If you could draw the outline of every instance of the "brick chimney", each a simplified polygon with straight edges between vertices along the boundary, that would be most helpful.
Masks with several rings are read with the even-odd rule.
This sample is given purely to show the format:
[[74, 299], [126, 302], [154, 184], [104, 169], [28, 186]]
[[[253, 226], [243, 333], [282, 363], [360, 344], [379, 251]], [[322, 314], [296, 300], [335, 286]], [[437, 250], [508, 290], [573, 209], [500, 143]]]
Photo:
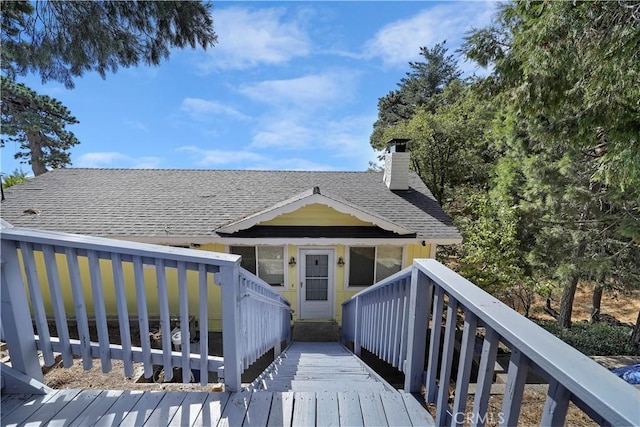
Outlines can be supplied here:
[[390, 190], [408, 190], [408, 184], [409, 162], [410, 154], [407, 150], [407, 143], [410, 139], [393, 138], [387, 144], [387, 152], [385, 155], [385, 162], [383, 178], [384, 182]]

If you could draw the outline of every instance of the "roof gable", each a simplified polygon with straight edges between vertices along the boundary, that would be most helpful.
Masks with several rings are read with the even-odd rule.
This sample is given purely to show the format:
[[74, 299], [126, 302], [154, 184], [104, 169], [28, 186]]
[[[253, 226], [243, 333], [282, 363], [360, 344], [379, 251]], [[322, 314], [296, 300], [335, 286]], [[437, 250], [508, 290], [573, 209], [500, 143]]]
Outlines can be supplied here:
[[309, 205], [324, 205], [342, 214], [351, 216], [363, 223], [370, 224], [378, 227], [384, 230], [393, 232], [402, 235], [411, 235], [416, 233], [403, 226], [395, 223], [373, 212], [367, 210], [334, 196], [330, 196], [325, 194], [321, 194], [319, 187], [315, 187], [297, 195], [236, 221], [231, 222], [215, 230], [215, 232], [229, 234], [234, 233], [251, 228], [256, 225], [267, 223], [281, 216], [293, 213]]

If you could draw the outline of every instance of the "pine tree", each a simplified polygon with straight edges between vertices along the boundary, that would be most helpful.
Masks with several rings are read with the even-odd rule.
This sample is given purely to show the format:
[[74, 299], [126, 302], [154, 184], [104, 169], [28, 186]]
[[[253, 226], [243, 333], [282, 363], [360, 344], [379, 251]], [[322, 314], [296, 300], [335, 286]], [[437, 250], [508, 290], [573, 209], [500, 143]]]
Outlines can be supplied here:
[[437, 103], [431, 99], [436, 95], [442, 93], [449, 83], [459, 78], [461, 74], [452, 55], [447, 55], [446, 41], [435, 45], [434, 48], [420, 47], [420, 55], [424, 58], [424, 62], [409, 62], [410, 71], [406, 73], [406, 77], [402, 78], [398, 84], [398, 89], [392, 91], [378, 100], [378, 119], [374, 124], [370, 142], [373, 148], [379, 150], [386, 148], [385, 129], [411, 119], [417, 109], [422, 108], [432, 112]]
[[98, 72], [105, 79], [107, 72], [116, 72], [119, 67], [129, 67], [141, 64], [156, 65], [169, 57], [171, 48], [198, 47], [207, 48], [217, 42], [210, 11], [212, 6], [201, 2], [161, 1], [2, 1], [0, 5], [2, 12], [1, 18], [2, 44], [0, 51], [0, 63], [2, 71], [2, 133], [11, 141], [18, 141], [21, 151], [15, 155], [31, 164], [35, 175], [46, 172], [47, 167], [63, 167], [71, 163], [68, 150], [79, 142], [66, 126], [78, 122], [61, 103], [54, 99], [41, 95], [17, 82], [16, 78], [32, 73], [39, 75], [43, 83], [56, 80], [69, 88], [74, 88], [74, 79], [90, 71]]
[[24, 159], [31, 164], [34, 174], [39, 175], [47, 171], [47, 166], [55, 168], [67, 166], [70, 162], [69, 149], [79, 143], [78, 139], [65, 127], [79, 122], [70, 113], [68, 109], [58, 101], [45, 95], [40, 95], [22, 84], [15, 83], [12, 79], [0, 76], [2, 96], [1, 112], [2, 134], [8, 138], [2, 140], [2, 145], [8, 142], [18, 143], [20, 149], [14, 157]]
[[621, 2], [517, 2], [504, 5], [494, 26], [471, 34], [465, 47], [467, 54], [484, 65], [493, 64], [494, 71], [483, 87], [501, 109], [497, 127], [503, 135], [505, 155], [520, 178], [513, 181], [509, 191], [518, 197], [518, 206], [531, 220], [532, 224], [523, 224], [528, 241], [528, 260], [537, 272], [547, 272], [564, 286], [558, 322], [561, 327], [570, 327], [573, 300], [578, 280], [587, 279], [633, 287], [638, 285], [640, 274], [640, 256], [638, 249], [640, 212], [638, 204], [640, 197], [640, 145], [638, 127], [640, 90], [636, 78], [640, 71], [637, 53], [640, 49], [640, 6]]

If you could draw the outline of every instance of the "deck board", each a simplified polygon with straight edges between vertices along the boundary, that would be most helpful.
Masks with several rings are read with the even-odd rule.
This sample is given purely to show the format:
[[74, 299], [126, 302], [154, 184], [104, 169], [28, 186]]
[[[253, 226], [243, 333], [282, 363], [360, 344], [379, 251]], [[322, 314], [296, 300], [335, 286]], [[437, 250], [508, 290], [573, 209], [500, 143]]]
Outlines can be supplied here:
[[1, 401], [2, 409], [1, 413], [2, 417], [7, 417], [12, 412], [20, 407], [26, 403], [24, 402], [31, 398], [31, 395], [19, 394], [14, 394], [10, 395], [3, 395]]
[[286, 392], [282, 393], [274, 393], [271, 406], [268, 423], [268, 427], [273, 427], [290, 426], [292, 422], [294, 396], [292, 392]]
[[360, 392], [359, 395], [361, 410], [363, 417], [364, 426], [387, 426], [388, 424], [384, 409], [379, 394], [368, 391], [369, 392]]
[[225, 427], [237, 427], [242, 425], [246, 414], [248, 410], [252, 393], [243, 392], [239, 393], [235, 393], [231, 395], [227, 404], [224, 408], [221, 419], [219, 421], [218, 426]]
[[122, 427], [129, 427], [142, 426], [155, 410], [162, 399], [164, 395], [164, 393], [160, 391], [146, 391], [143, 395], [131, 409], [119, 425]]
[[9, 414], [5, 416], [4, 412], [1, 420], [2, 426], [16, 426], [21, 424], [40, 408], [46, 404], [51, 400], [60, 392], [55, 390], [55, 392], [43, 395], [33, 395], [24, 400], [24, 403]]
[[97, 397], [101, 394], [101, 390], [84, 390], [79, 393], [51, 419], [47, 425], [52, 427], [65, 426], [77, 418], [91, 403], [95, 402]]
[[249, 406], [244, 419], [243, 426], [252, 426], [261, 427], [267, 425], [273, 395], [269, 392], [263, 392], [261, 393], [251, 393], [251, 398]]
[[109, 409], [124, 392], [119, 390], [104, 390], [81, 412], [78, 415], [69, 425], [69, 427], [82, 427], [96, 424], [99, 418], [109, 410]]
[[339, 392], [338, 395], [340, 424], [348, 426], [363, 426], [364, 424], [358, 393], [355, 390], [350, 392]]
[[186, 397], [187, 392], [174, 392], [176, 393], [165, 394], [151, 415], [146, 420], [144, 425], [149, 426], [168, 425]]
[[314, 392], [295, 392], [294, 395], [293, 417], [292, 425], [297, 426], [305, 426], [316, 425], [316, 397]]
[[339, 414], [338, 397], [336, 393], [326, 392], [318, 392], [316, 395], [317, 425], [328, 426], [339, 426], [340, 424]]
[[[217, 400], [212, 403], [207, 400], [211, 397], [218, 394], [202, 392], [189, 392], [180, 405], [168, 425], [174, 427], [199, 425], [210, 424], [209, 414], [213, 411], [211, 407], [215, 408], [220, 406], [220, 400]], [[217, 413], [217, 417], [221, 416], [222, 408]], [[224, 401], [225, 405], [228, 398], [227, 394]], [[201, 421], [201, 417], [206, 417], [205, 421]]]
[[[47, 395], [15, 395], [2, 399], [0, 426], [35, 425], [49, 425], [84, 426], [88, 425], [183, 426], [281, 426], [285, 425], [302, 426], [335, 426], [434, 425], [432, 418], [411, 395], [392, 391], [372, 392], [264, 392], [217, 393], [172, 391], [166, 392], [68, 390]], [[16, 406], [16, 402], [20, 402], [22, 406]]]
[[412, 425], [410, 418], [405, 410], [400, 410], [400, 408], [406, 408], [406, 407], [400, 393], [388, 392], [382, 392], [380, 395], [387, 419], [388, 426], [407, 426]]
[[270, 373], [262, 375], [267, 391], [255, 385], [248, 390], [237, 393], [182, 391], [156, 391], [62, 390], [43, 395], [2, 395], [0, 426], [34, 425], [67, 426], [109, 426], [113, 425], [132, 426], [292, 426], [423, 425], [434, 425], [433, 419], [413, 396], [397, 391], [380, 379], [369, 375], [362, 363], [343, 347], [336, 343], [303, 343], [290, 347], [271, 367]]
[[94, 425], [98, 427], [107, 427], [115, 425], [119, 425], [128, 414], [128, 413], [142, 396], [144, 392], [137, 390], [130, 391], [125, 391], [116, 398], [112, 406], [109, 407], [107, 412], [106, 412], [98, 419]]

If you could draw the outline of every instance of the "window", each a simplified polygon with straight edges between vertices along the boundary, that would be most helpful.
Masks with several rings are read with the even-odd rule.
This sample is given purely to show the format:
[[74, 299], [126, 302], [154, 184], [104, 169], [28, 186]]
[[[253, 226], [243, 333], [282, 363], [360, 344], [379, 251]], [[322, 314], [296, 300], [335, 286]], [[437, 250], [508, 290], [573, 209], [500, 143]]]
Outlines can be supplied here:
[[230, 253], [236, 254], [242, 256], [241, 266], [252, 273], [256, 275], [266, 282], [274, 286], [284, 286], [284, 247], [278, 246], [230, 246]]
[[402, 256], [402, 247], [384, 246], [378, 247], [351, 247], [349, 250], [349, 286], [369, 286], [401, 270]]

